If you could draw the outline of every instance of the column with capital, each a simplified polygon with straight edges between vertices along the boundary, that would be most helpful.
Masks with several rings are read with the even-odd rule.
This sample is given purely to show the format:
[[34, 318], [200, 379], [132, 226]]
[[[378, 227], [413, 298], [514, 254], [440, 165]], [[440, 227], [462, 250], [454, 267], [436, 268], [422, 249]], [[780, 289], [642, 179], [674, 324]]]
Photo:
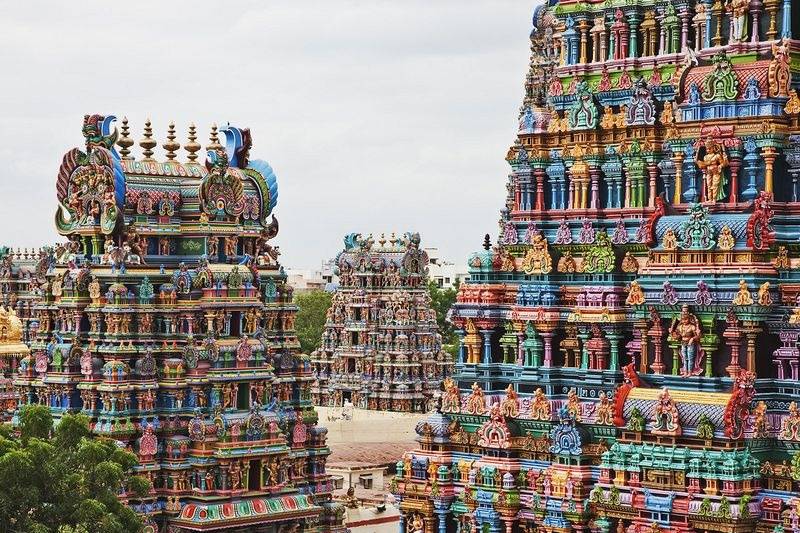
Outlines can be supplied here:
[[581, 361], [580, 368], [584, 370], [589, 369], [589, 355], [587, 346], [587, 342], [589, 338], [589, 328], [585, 325], [580, 327], [577, 337], [580, 339], [581, 351]]
[[628, 58], [634, 58], [638, 57], [638, 35], [639, 31], [638, 26], [641, 21], [641, 17], [638, 11], [629, 11], [626, 15], [629, 25], [629, 41]]
[[679, 16], [681, 21], [681, 52], [685, 52], [688, 47], [688, 39], [689, 15], [690, 15], [688, 7], [684, 7], [686, 8], [681, 9]]
[[466, 348], [464, 344], [465, 330], [463, 329], [456, 329], [455, 332], [458, 338], [459, 345], [458, 350], [457, 360], [457, 364], [464, 364], [465, 360], [465, 356]]
[[649, 356], [648, 327], [647, 319], [640, 319], [642, 320], [637, 320], [634, 326], [639, 335], [640, 349], [639, 374], [647, 374], [648, 370]]
[[481, 329], [480, 332], [483, 338], [483, 353], [482, 362], [487, 365], [492, 363], [491, 336], [494, 330], [488, 329]]
[[741, 333], [736, 316], [731, 313], [726, 321], [728, 325], [722, 334], [731, 350], [729, 365], [725, 368], [730, 378], [735, 379], [741, 370], [739, 363], [739, 359], [741, 340]]
[[711, 10], [716, 21], [716, 28], [715, 33], [712, 39], [713, 46], [717, 47], [722, 45], [723, 38], [722, 35], [722, 30], [723, 18], [725, 10], [722, 0], [714, 0]]
[[657, 187], [658, 167], [654, 161], [648, 164], [647, 169], [649, 178], [648, 197], [647, 204], [650, 208], [655, 206], [655, 199], [657, 195]]
[[534, 169], [534, 174], [536, 181], [536, 189], [535, 206], [535, 210], [540, 211], [545, 210], [545, 195], [544, 190], [546, 175], [545, 170], [541, 168]]
[[544, 360], [542, 366], [547, 368], [552, 367], [552, 347], [553, 331], [543, 331], [539, 334], [541, 334], [544, 344]]
[[741, 160], [741, 151], [739, 147], [730, 148], [729, 155], [730, 183], [729, 186], [729, 199], [728, 203], [735, 205], [738, 201], [738, 176], [742, 161]]
[[607, 369], [610, 370], [615, 371], [619, 370], [619, 345], [623, 335], [614, 327], [610, 332], [606, 333], [606, 338], [608, 339], [610, 346], [610, 360]]
[[760, 14], [763, 9], [763, 4], [762, 0], [750, 0], [749, 7], [750, 12], [752, 19], [751, 23], [752, 27], [751, 36], [751, 43], [755, 44], [759, 42], [760, 38], [759, 31], [759, 22]]
[[588, 62], [588, 57], [587, 53], [588, 47], [588, 29], [589, 25], [586, 19], [581, 19], [578, 24], [579, 31], [580, 35], [580, 42], [579, 63], [584, 64]]
[[773, 183], [774, 165], [777, 153], [775, 148], [771, 146], [767, 146], [762, 149], [762, 154], [765, 165], [765, 181], [764, 190], [768, 193], [773, 193]]
[[596, 209], [600, 208], [600, 169], [596, 166], [592, 164], [589, 169], [590, 178], [591, 182], [590, 186], [591, 190], [590, 209]]
[[781, 39], [792, 39], [791, 24], [792, 20], [791, 9], [791, 0], [783, 0], [783, 14], [782, 18]]

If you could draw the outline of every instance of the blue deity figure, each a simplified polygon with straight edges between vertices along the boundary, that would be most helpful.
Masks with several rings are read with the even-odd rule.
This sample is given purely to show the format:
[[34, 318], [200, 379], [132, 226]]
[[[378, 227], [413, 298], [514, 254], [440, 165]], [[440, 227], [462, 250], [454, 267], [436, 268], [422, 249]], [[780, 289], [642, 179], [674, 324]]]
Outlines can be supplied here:
[[700, 346], [701, 328], [697, 317], [690, 312], [688, 306], [684, 305], [681, 310], [680, 316], [674, 319], [670, 331], [672, 338], [680, 343], [681, 371], [681, 376], [694, 376], [699, 375], [702, 371], [701, 365], [702, 355], [702, 350]]

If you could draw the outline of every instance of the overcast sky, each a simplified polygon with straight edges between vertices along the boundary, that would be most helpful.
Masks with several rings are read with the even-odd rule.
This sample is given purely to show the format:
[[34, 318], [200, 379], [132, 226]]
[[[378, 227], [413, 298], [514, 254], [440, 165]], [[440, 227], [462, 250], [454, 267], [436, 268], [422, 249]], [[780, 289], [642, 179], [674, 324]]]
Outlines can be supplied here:
[[[204, 147], [212, 121], [250, 127], [253, 135], [252, 157], [269, 161], [278, 176], [281, 261], [287, 267], [314, 267], [340, 250], [344, 233], [418, 230], [425, 246], [439, 246], [444, 257], [465, 264], [468, 253], [479, 248], [486, 231], [496, 235], [508, 168], [503, 157], [514, 138], [529, 53], [530, 16], [536, 1], [427, 0], [195, 2], [102, 1], [59, 2], [27, 0], [23, 2], [0, 1], [0, 64], [2, 68], [0, 138], [0, 243], [25, 247], [54, 241], [55, 179], [63, 153], [82, 144], [81, 126], [84, 113], [127, 116], [137, 142], [145, 119], [150, 116], [159, 144], [165, 141], [167, 123], [175, 121], [183, 144], [188, 123], [196, 122]], [[164, 159], [161, 147], [155, 157]]]

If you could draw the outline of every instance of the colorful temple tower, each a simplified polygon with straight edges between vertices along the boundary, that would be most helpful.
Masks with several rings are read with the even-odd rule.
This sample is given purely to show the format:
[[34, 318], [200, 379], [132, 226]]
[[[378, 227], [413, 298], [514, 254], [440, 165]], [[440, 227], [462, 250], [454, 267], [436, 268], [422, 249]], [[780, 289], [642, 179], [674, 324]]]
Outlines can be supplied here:
[[311, 361], [315, 378], [311, 394], [318, 405], [341, 406], [346, 400], [361, 408], [425, 413], [432, 405], [431, 400], [444, 378], [451, 374], [453, 362], [449, 354], [444, 351], [428, 289], [428, 254], [419, 248], [420, 236], [416, 233], [407, 233], [401, 238], [381, 236], [377, 243], [371, 236], [352, 234], [345, 237], [345, 248], [335, 260], [339, 283], [328, 312], [320, 349], [313, 354]]
[[33, 251], [26, 248], [13, 250], [5, 247], [0, 247], [0, 305], [13, 310], [22, 323], [22, 340], [27, 343], [31, 341], [35, 335], [35, 329], [38, 325], [33, 310], [40, 296], [40, 289], [38, 283], [39, 275], [36, 271], [36, 267], [44, 250]]
[[11, 419], [17, 407], [17, 396], [13, 387], [13, 376], [20, 361], [31, 353], [27, 345], [34, 338], [38, 325], [34, 309], [41, 293], [38, 281], [42, 278], [36, 271], [38, 260], [46, 251], [33, 251], [0, 247], [0, 423]]
[[393, 488], [400, 500], [407, 532], [516, 532], [800, 532], [800, 411], [795, 403], [800, 393], [800, 257], [800, 129], [798, 5], [795, 1], [602, 2], [553, 1], [534, 10], [531, 55], [517, 138], [506, 158], [511, 168], [496, 246], [486, 237], [483, 250], [469, 257], [470, 281], [462, 286], [450, 317], [462, 341], [454, 379], [446, 382], [439, 409], [418, 426], [420, 448], [400, 460]]
[[155, 160], [151, 122], [146, 121], [141, 160], [133, 158], [127, 120], [122, 121], [121, 137], [113, 126], [114, 118], [88, 114], [84, 120], [85, 151], [75, 148], [64, 156], [57, 178], [56, 229], [70, 241], [43, 255], [36, 268], [43, 298], [35, 308], [39, 327], [29, 355], [21, 359], [13, 381], [20, 403], [48, 404], [56, 417], [67, 410], [78, 410], [91, 417], [93, 432], [116, 440], [139, 455], [138, 472], [152, 480], [154, 490], [144, 501], [121, 495], [136, 511], [146, 516], [151, 531], [341, 531], [342, 509], [331, 501], [331, 485], [325, 473], [326, 429], [319, 427], [311, 401], [311, 367], [307, 356], [299, 355], [292, 292], [277, 261], [278, 249], [269, 243], [278, 234], [278, 222], [272, 213], [277, 201], [277, 182], [271, 167], [262, 160], [250, 159], [251, 131], [230, 126], [223, 129], [224, 146], [213, 125], [206, 163], [199, 162], [195, 126], [190, 126], [186, 163], [175, 160], [180, 146], [172, 124], [165, 143], [166, 161]]

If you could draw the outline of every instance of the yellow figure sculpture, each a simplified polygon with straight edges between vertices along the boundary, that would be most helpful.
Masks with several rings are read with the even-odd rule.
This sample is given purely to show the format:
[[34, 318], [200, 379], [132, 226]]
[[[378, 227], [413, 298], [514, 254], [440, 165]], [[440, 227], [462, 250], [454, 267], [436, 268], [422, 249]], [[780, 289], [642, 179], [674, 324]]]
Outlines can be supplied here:
[[698, 166], [703, 170], [704, 200], [707, 203], [714, 203], [725, 198], [725, 191], [726, 180], [724, 172], [729, 165], [728, 158], [723, 146], [712, 139], [705, 143], [706, 152], [702, 159], [697, 162]]
[[665, 231], [662, 241], [662, 247], [666, 250], [673, 250], [677, 249], [677, 237], [673, 229], [670, 228]]
[[718, 248], [724, 251], [728, 251], [734, 248], [735, 244], [735, 239], [729, 226], [725, 225], [720, 232], [718, 240]]
[[758, 304], [761, 306], [767, 307], [772, 305], [772, 297], [770, 293], [770, 283], [767, 281], [762, 284], [759, 288], [758, 293]]
[[549, 274], [552, 270], [552, 260], [548, 250], [548, 243], [545, 237], [539, 232], [532, 239], [531, 245], [522, 262], [522, 269], [527, 274]]
[[745, 306], [753, 304], [753, 299], [751, 294], [747, 283], [744, 279], [740, 279], [739, 284], [739, 289], [732, 302], [735, 306]]

